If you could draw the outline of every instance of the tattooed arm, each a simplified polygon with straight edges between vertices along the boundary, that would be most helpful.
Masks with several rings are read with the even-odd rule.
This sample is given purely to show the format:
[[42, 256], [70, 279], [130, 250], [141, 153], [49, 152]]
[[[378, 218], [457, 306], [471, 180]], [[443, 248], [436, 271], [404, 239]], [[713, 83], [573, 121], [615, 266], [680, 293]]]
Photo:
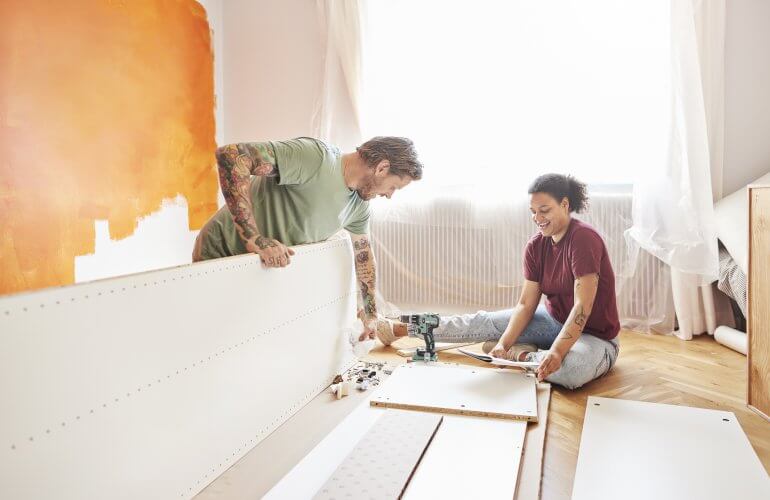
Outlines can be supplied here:
[[375, 291], [376, 277], [374, 256], [371, 249], [368, 235], [361, 235], [350, 233], [354, 249], [355, 269], [357, 281], [361, 295], [363, 307], [361, 318], [364, 327], [364, 331], [359, 339], [374, 338], [377, 319], [378, 317], [375, 299]]
[[263, 262], [269, 267], [282, 267], [288, 264], [290, 257], [295, 252], [276, 240], [260, 235], [252, 209], [253, 209], [250, 194], [251, 175], [257, 176], [274, 177], [278, 175], [275, 157], [272, 146], [266, 143], [240, 143], [219, 147], [216, 151], [220, 182], [224, 198], [233, 217], [236, 229], [248, 252], [259, 254]]
[[538, 369], [538, 379], [542, 380], [560, 368], [562, 359], [566, 355], [582, 333], [593, 306], [598, 287], [599, 277], [596, 273], [582, 276], [575, 279], [574, 288], [574, 305], [561, 331], [553, 343], [548, 354], [542, 361]]

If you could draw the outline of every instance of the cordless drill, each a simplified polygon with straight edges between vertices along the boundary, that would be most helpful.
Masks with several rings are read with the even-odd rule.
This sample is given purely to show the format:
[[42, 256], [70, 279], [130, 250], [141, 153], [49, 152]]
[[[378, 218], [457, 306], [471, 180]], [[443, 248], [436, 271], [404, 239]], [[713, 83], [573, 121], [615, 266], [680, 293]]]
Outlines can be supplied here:
[[409, 331], [422, 336], [425, 342], [425, 349], [418, 348], [412, 358], [413, 361], [437, 361], [438, 357], [435, 351], [435, 344], [433, 331], [439, 324], [439, 315], [430, 313], [421, 314], [401, 315], [400, 321], [406, 324]]

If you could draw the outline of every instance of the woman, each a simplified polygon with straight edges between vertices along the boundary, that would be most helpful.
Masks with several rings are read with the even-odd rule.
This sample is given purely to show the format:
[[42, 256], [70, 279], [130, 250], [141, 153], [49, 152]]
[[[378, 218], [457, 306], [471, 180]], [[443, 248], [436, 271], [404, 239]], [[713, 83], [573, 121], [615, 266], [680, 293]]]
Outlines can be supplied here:
[[[615, 362], [619, 352], [618, 333], [620, 328], [615, 293], [615, 277], [603, 239], [593, 227], [570, 216], [585, 210], [588, 200], [585, 185], [570, 176], [547, 174], [537, 178], [529, 188], [531, 214], [539, 232], [526, 244], [523, 266], [525, 282], [518, 302], [514, 309], [446, 317], [434, 331], [435, 341], [444, 342], [488, 341], [492, 355], [512, 360], [540, 362], [537, 372], [538, 379], [574, 389], [608, 372]], [[408, 334], [407, 324], [384, 321], [378, 324], [377, 335], [385, 345]], [[542, 293], [546, 296], [545, 305], [539, 305]]]

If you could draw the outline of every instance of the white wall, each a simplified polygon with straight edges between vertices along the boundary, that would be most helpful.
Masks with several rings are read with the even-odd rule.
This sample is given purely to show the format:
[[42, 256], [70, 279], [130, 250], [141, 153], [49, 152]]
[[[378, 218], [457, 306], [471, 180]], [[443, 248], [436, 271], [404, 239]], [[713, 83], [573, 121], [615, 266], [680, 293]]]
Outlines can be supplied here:
[[[186, 200], [180, 196], [175, 199], [166, 201], [160, 210], [142, 219], [133, 235], [120, 241], [114, 241], [109, 238], [108, 225], [107, 221], [95, 221], [96, 243], [94, 254], [75, 257], [75, 281], [80, 282], [185, 264], [190, 262], [193, 243], [198, 231], [188, 231], [188, 217]], [[216, 104], [215, 116], [216, 126], [216, 142], [221, 145], [224, 141], [224, 116], [225, 111], [223, 95], [224, 74], [223, 55], [223, 4], [225, 0], [197, 0], [207, 11], [214, 50], [214, 69]], [[220, 206], [224, 203], [220, 194]]]
[[227, 143], [263, 140], [277, 140], [312, 134], [312, 117], [321, 88], [324, 53], [315, 0], [226, 0], [223, 4], [224, 51], [225, 137]]
[[770, 0], [728, 0], [726, 14], [725, 67], [725, 144], [723, 192], [727, 195], [764, 174], [770, 171]]

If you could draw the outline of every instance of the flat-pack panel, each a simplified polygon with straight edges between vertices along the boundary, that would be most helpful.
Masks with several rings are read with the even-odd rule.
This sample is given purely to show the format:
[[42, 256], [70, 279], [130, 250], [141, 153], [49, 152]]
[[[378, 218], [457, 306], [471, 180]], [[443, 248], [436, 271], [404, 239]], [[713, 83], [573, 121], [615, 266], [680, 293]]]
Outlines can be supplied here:
[[535, 382], [534, 377], [518, 372], [507, 370], [486, 369], [437, 363], [414, 362], [398, 367], [371, 399], [371, 405], [376, 406], [463, 415], [520, 420], [537, 421]]
[[687, 499], [710, 500], [738, 499], [743, 500], [765, 500], [770, 498], [770, 479], [733, 413], [729, 412], [662, 404], [595, 397], [589, 397], [581, 440], [572, 498], [576, 500], [607, 500], [621, 498], [628, 500], [676, 500]]
[[440, 499], [459, 499], [512, 500], [515, 491], [527, 425], [526, 421], [507, 421], [491, 418], [453, 415], [446, 416], [432, 443], [426, 452], [406, 490], [403, 498], [417, 500], [433, 498]]
[[414, 471], [442, 422], [442, 416], [435, 414], [388, 410], [364, 436], [315, 495], [315, 500], [330, 500], [346, 498], [366, 498], [370, 500], [389, 500], [400, 498]]
[[265, 270], [256, 255], [240, 256], [0, 299], [0, 398], [3, 402], [0, 430], [0, 498], [27, 499], [54, 498], [166, 499], [192, 497], [320, 392], [336, 374], [351, 364], [350, 329], [355, 327], [355, 294], [351, 247], [348, 239], [297, 248], [290, 267]]

